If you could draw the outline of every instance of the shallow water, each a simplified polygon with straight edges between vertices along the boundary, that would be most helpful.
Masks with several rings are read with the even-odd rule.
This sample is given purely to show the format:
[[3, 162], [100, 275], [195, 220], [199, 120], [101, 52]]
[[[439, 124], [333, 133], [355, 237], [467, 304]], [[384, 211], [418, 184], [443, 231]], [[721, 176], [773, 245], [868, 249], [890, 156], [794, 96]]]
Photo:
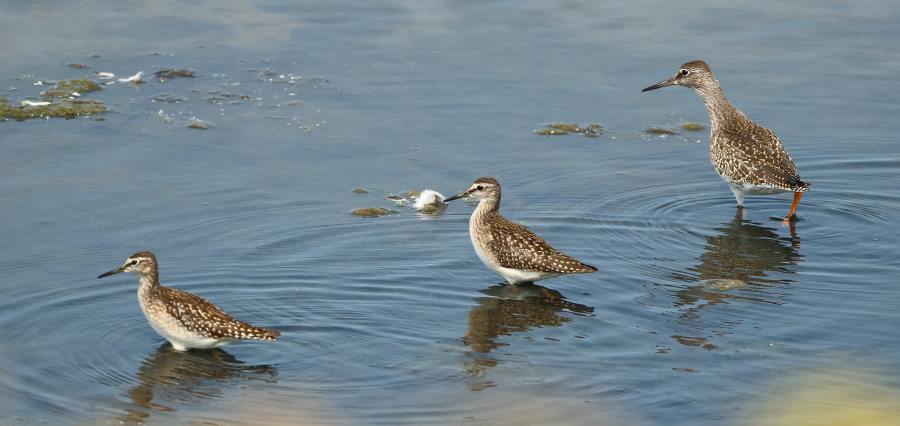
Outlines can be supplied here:
[[[111, 106], [104, 119], [42, 120], [0, 123], [0, 221], [4, 243], [0, 247], [0, 423], [197, 422], [291, 422], [347, 424], [736, 424], [759, 418], [791, 379], [812, 371], [862, 370], [825, 380], [859, 382], [888, 400], [874, 407], [896, 415], [900, 342], [900, 235], [895, 231], [900, 209], [900, 55], [900, 6], [888, 0], [809, 6], [747, 1], [732, 5], [633, 2], [620, 6], [573, 2], [250, 2], [234, 5], [177, 1], [136, 3], [3, 3], [0, 25], [13, 43], [4, 43], [0, 94], [13, 102], [39, 95], [35, 81], [82, 77], [106, 70], [123, 77], [145, 70], [146, 85], [114, 84], [91, 96]], [[707, 59], [735, 104], [780, 135], [812, 189], [804, 198], [794, 232], [775, 219], [790, 207], [788, 195], [750, 198], [743, 216], [708, 162], [705, 131], [660, 137], [643, 133], [648, 126], [677, 127], [682, 121], [708, 122], [700, 100], [680, 87], [640, 94], [640, 89], [671, 75], [682, 61]], [[553, 279], [532, 287], [507, 287], [475, 258], [466, 230], [471, 205], [455, 203], [440, 217], [424, 217], [383, 197], [422, 187], [455, 194], [480, 175], [494, 175], [504, 184], [503, 211], [570, 254], [600, 268], [599, 273]], [[279, 343], [243, 343], [212, 352], [175, 353], [146, 323], [136, 302], [134, 277], [94, 278], [137, 250], [152, 250], [160, 258], [162, 283], [198, 293], [240, 318], [284, 332]], [[601, 137], [535, 135], [533, 131], [555, 121], [604, 124]], [[159, 82], [150, 73], [168, 67], [195, 69], [198, 76]], [[353, 217], [351, 209], [386, 206], [400, 213], [373, 219]], [[842, 394], [822, 392], [803, 397], [812, 406], [841, 402]], [[192, 117], [211, 123], [207, 131], [186, 128]], [[91, 69], [70, 69], [68, 63], [87, 63]]]

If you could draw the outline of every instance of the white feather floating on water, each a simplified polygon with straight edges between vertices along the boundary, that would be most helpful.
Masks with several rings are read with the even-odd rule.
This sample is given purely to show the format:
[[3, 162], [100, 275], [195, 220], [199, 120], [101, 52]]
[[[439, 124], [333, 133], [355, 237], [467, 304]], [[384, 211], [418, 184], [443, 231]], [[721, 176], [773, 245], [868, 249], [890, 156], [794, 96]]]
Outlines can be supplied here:
[[415, 209], [421, 211], [427, 208], [440, 208], [446, 205], [444, 202], [445, 197], [439, 192], [428, 189], [424, 189], [417, 197], [413, 206]]
[[136, 74], [126, 78], [121, 78], [117, 80], [118, 82], [125, 83], [139, 83], [143, 82], [142, 77], [144, 73], [145, 72], [141, 71], [137, 73]]
[[22, 106], [34, 107], [39, 106], [46, 106], [51, 104], [51, 102], [41, 101], [36, 101], [24, 100], [20, 102]]

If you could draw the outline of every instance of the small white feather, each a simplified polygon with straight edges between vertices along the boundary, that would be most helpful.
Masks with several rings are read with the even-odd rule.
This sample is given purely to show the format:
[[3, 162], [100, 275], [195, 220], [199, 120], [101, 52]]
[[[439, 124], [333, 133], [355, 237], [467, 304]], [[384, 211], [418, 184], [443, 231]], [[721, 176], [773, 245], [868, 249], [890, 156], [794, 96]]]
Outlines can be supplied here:
[[50, 102], [42, 101], [37, 101], [23, 100], [20, 105], [32, 107], [39, 106], [46, 106], [51, 104]]
[[429, 189], [424, 189], [419, 195], [416, 199], [413, 207], [418, 210], [421, 210], [427, 206], [432, 205], [440, 205], [444, 204], [445, 197], [440, 193]]
[[137, 73], [136, 74], [126, 78], [121, 78], [117, 80], [118, 82], [125, 83], [135, 83], [142, 82], [143, 71], [141, 71]]

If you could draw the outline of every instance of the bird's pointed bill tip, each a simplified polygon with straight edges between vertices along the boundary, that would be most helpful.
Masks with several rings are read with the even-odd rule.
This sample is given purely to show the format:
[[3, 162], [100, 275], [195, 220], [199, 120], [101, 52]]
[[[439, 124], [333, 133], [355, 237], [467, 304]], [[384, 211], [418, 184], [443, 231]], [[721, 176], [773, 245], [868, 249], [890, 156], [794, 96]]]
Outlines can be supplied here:
[[456, 194], [445, 199], [442, 201], [445, 203], [462, 198], [468, 194], [467, 192], [463, 192]]
[[99, 275], [96, 277], [99, 279], [116, 274], [122, 272], [124, 268], [120, 267], [106, 272]]
[[647, 87], [641, 90], [641, 92], [645, 92], [658, 89], [664, 87], [676, 84], [674, 80], [675, 79], [668, 79], [666, 80], [665, 80]]

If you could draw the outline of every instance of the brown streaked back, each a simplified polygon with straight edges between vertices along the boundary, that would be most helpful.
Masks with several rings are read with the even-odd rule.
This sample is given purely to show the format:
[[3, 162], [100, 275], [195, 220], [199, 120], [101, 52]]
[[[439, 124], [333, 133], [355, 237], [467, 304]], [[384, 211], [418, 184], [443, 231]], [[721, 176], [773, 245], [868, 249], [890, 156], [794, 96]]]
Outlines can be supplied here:
[[523, 225], [509, 221], [498, 213], [492, 212], [485, 215], [482, 229], [487, 232], [486, 245], [502, 267], [529, 271], [565, 274], [580, 273], [591, 273], [598, 270], [594, 267], [583, 263], [557, 250], [544, 240]]
[[731, 181], [770, 186], [791, 191], [802, 192], [808, 189], [808, 184], [800, 179], [798, 170], [774, 132], [746, 119], [736, 119], [714, 131], [710, 143], [710, 157], [717, 171]]
[[213, 304], [202, 298], [191, 293], [174, 288], [159, 286], [154, 290], [159, 292], [158, 297], [162, 301], [167, 313], [174, 318], [186, 328], [191, 331], [211, 338], [220, 339], [228, 338], [232, 339], [275, 340], [281, 335], [279, 331], [264, 328], [256, 327], [238, 320], [227, 314]]

